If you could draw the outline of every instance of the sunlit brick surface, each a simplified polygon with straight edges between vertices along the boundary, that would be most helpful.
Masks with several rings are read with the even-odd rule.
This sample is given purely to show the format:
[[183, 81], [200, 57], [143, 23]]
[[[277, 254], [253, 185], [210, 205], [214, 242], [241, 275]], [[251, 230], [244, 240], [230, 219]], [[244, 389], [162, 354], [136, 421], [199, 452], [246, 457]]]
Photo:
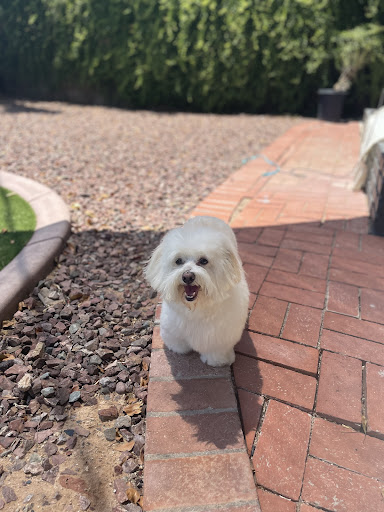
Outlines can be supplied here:
[[[228, 372], [202, 367], [194, 356], [166, 356], [162, 350], [155, 351], [149, 391], [149, 410], [164, 410], [174, 414], [185, 404], [197, 415], [209, 405], [214, 411], [209, 430], [209, 414], [193, 421], [150, 420], [145, 484], [148, 511], [177, 508], [178, 512], [219, 508], [223, 510], [275, 512], [312, 512], [320, 509], [335, 512], [384, 512], [384, 415], [384, 239], [369, 234], [367, 203], [364, 193], [352, 191], [353, 175], [359, 152], [359, 131], [357, 123], [335, 124], [317, 121], [308, 121], [294, 127], [264, 150], [265, 155], [280, 166], [282, 171], [270, 174], [273, 168], [260, 159], [249, 162], [237, 171], [204, 200], [191, 215], [205, 214], [220, 216], [234, 227], [251, 292], [249, 323], [236, 349], [237, 357], [232, 369], [238, 402], [230, 393], [231, 379]], [[174, 451], [184, 451], [187, 444], [185, 436], [190, 436], [191, 454], [158, 455], [173, 448], [171, 442], [160, 438], [168, 432], [175, 438]], [[244, 438], [241, 452], [233, 413], [238, 403]], [[201, 500], [201, 473], [212, 479], [204, 488], [204, 506]], [[211, 382], [215, 391], [204, 393], [204, 382]], [[212, 468], [213, 456], [218, 457], [215, 473]], [[156, 346], [161, 349], [161, 341], [155, 333]], [[223, 417], [228, 426], [216, 426]], [[250, 464], [253, 468], [255, 481], [252, 485]], [[157, 435], [150, 439], [152, 429]]]

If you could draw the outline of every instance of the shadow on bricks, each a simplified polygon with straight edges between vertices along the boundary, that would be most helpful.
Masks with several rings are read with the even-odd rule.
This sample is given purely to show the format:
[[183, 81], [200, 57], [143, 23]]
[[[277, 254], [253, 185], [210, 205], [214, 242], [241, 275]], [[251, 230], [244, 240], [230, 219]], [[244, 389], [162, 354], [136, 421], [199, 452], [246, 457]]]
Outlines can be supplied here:
[[[205, 453], [221, 451], [243, 451], [244, 447], [242, 430], [238, 415], [237, 403], [233, 387], [230, 367], [212, 367], [202, 363], [198, 354], [194, 352], [184, 355], [177, 354], [166, 349], [159, 349], [152, 352], [151, 383], [148, 408], [150, 416], [148, 423], [148, 431], [149, 452], [152, 453], [153, 445], [160, 443], [156, 449], [162, 453]], [[163, 434], [166, 429], [168, 433], [165, 439]], [[254, 370], [258, 366], [255, 360]]]
[[198, 354], [194, 352], [184, 355], [177, 354], [162, 347], [152, 350], [150, 379], [148, 391], [145, 469], [145, 510], [154, 510], [172, 507], [198, 507], [231, 505], [228, 510], [233, 506], [242, 505], [244, 512], [255, 512], [259, 510], [255, 487], [245, 447], [231, 372], [229, 366], [215, 368], [202, 363]]

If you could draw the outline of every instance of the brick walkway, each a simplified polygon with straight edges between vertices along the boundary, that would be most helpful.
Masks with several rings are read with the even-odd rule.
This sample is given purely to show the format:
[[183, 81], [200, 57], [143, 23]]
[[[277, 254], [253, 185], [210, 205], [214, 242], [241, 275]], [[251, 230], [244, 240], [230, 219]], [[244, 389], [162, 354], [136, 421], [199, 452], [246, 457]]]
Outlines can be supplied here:
[[359, 134], [357, 123], [333, 124], [317, 121], [307, 121], [291, 129], [265, 150], [264, 155], [280, 165], [280, 172], [260, 158], [249, 161], [198, 206], [192, 215], [214, 215], [228, 221], [235, 230], [251, 293], [249, 325], [237, 347], [237, 357], [232, 369], [240, 411], [241, 427], [229, 368], [215, 369], [201, 364], [197, 356], [179, 356], [165, 351], [156, 327], [149, 387], [145, 476], [145, 511], [200, 512], [215, 510], [230, 512], [310, 512], [315, 510], [353, 512], [384, 512], [384, 243], [384, 238], [368, 235], [367, 204], [365, 194], [352, 192], [353, 168], [358, 158]]

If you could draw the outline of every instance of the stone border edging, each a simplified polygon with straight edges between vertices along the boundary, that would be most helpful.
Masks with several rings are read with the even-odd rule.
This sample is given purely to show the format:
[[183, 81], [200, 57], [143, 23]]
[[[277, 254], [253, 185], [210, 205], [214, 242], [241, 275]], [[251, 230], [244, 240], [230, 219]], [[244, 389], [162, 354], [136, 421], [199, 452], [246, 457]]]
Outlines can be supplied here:
[[61, 252], [66, 241], [70, 235], [71, 230], [69, 209], [62, 199], [51, 189], [33, 180], [0, 170], [0, 186], [13, 191], [29, 203], [36, 215], [36, 228], [31, 238], [26, 245], [16, 256], [13, 260], [0, 271], [0, 322], [11, 317], [13, 313], [17, 310], [18, 304], [33, 288], [39, 280], [46, 276], [53, 267], [55, 257]]

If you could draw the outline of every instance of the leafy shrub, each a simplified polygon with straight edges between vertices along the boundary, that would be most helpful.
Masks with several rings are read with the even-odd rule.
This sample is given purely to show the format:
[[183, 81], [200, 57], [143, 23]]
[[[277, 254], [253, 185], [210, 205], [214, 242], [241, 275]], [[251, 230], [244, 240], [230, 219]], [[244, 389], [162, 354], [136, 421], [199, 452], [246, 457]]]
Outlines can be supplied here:
[[[0, 5], [0, 44], [4, 51], [0, 51], [0, 84], [5, 92], [88, 102], [97, 101], [132, 107], [170, 107], [218, 112], [242, 110], [251, 111], [314, 113], [317, 87], [331, 84], [335, 77], [334, 61], [331, 57], [331, 42], [336, 30], [348, 29], [367, 20], [377, 23], [384, 22], [384, 10], [378, 0], [103, 0], [13, 0]], [[382, 86], [382, 76], [373, 59], [365, 73], [375, 79], [357, 82], [355, 92], [371, 98], [378, 97], [378, 88]]]

